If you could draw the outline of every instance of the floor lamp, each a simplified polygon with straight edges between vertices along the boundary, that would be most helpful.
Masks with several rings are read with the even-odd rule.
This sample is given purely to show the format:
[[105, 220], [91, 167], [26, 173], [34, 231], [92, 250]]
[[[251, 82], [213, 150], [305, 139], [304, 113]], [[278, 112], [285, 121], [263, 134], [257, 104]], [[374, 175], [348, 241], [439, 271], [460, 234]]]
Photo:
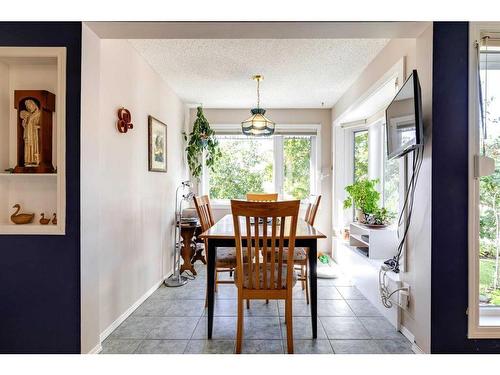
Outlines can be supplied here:
[[[190, 280], [186, 277], [181, 275], [180, 268], [182, 240], [181, 235], [182, 215], [183, 207], [182, 209], [183, 202], [189, 202], [194, 197], [194, 193], [192, 191], [192, 183], [189, 181], [184, 181], [176, 188], [176, 198], [175, 207], [176, 211], [175, 216], [174, 251], [174, 273], [168, 278], [164, 282], [167, 287], [178, 287], [186, 284]], [[185, 246], [189, 246], [191, 244], [185, 244]]]

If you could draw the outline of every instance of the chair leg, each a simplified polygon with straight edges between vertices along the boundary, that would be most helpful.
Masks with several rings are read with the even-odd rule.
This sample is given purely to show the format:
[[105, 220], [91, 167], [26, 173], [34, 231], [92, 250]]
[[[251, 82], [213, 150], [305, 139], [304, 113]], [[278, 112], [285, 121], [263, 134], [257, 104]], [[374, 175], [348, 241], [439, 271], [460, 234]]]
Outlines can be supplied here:
[[250, 301], [248, 298], [246, 301], [246, 305], [247, 309], [250, 309]]
[[[241, 299], [239, 295], [238, 298], [238, 305], [237, 326], [237, 332], [235, 353], [240, 355], [242, 346], [243, 326], [243, 321], [244, 317], [243, 310], [243, 299]], [[248, 299], [247, 302], [248, 304]]]
[[305, 287], [306, 301], [309, 306], [310, 301], [309, 300], [309, 284], [308, 277], [309, 279], [308, 272], [308, 266], [306, 263], [305, 270], [305, 281], [306, 289]]
[[269, 304], [269, 299], [266, 299], [266, 304]]
[[302, 289], [303, 291], [306, 287], [305, 278], [304, 273], [305, 275], [304, 266], [305, 265], [301, 265], [301, 271], [300, 275], [301, 273], [301, 279]]
[[217, 293], [218, 287], [218, 273], [216, 269], [215, 274], [215, 281], [214, 292]]
[[293, 337], [292, 306], [292, 299], [288, 297], [285, 301], [285, 320], [286, 324], [287, 340], [287, 346], [288, 354], [292, 354], [294, 353], [293, 342]]

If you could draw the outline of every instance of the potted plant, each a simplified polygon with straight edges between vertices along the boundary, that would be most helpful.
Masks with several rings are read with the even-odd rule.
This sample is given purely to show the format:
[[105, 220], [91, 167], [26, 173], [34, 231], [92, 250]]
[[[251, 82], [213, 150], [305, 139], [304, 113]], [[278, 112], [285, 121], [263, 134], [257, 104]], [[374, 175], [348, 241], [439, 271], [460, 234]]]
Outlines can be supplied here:
[[344, 209], [351, 208], [353, 204], [356, 209], [356, 215], [358, 222], [362, 223], [366, 222], [367, 215], [374, 214], [379, 209], [378, 204], [380, 197], [380, 193], [374, 188], [378, 182], [378, 179], [371, 180], [363, 179], [353, 184], [345, 187], [348, 194], [347, 198], [343, 201]]
[[188, 165], [192, 175], [198, 179], [201, 175], [203, 159], [203, 155], [205, 152], [205, 163], [208, 168], [212, 169], [217, 159], [222, 155], [216, 138], [215, 137], [215, 131], [210, 126], [203, 113], [202, 107], [201, 106], [197, 108], [197, 117], [193, 125], [193, 129], [188, 136], [185, 132], [183, 132], [184, 138], [188, 143], [186, 149]]
[[394, 217], [392, 213], [388, 211], [385, 207], [381, 207], [383, 208], [377, 208], [373, 213], [366, 215], [366, 223], [370, 225], [383, 227], [389, 225]]

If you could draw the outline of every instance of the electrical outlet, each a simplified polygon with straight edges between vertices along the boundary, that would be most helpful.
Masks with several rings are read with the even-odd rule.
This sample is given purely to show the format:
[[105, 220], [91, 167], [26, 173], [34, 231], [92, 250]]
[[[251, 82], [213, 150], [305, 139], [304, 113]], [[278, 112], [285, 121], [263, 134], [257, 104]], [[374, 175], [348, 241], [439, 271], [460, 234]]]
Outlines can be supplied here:
[[408, 308], [410, 303], [410, 285], [407, 283], [402, 282], [402, 288], [403, 288], [399, 293], [399, 300], [398, 302], [400, 306], [404, 308]]

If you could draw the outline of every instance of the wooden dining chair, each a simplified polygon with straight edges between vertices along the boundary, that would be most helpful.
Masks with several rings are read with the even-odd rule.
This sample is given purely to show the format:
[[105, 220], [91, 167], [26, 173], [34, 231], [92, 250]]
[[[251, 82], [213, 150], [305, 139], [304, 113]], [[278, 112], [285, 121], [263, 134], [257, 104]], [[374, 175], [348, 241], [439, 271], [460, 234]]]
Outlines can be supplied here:
[[[292, 290], [297, 280], [297, 276], [294, 269], [294, 261], [292, 257], [284, 257], [286, 228], [288, 232], [288, 248], [294, 252], [298, 215], [300, 204], [300, 200], [277, 202], [254, 202], [231, 200], [236, 246], [236, 263], [235, 282], [238, 289], [238, 305], [236, 353], [241, 353], [243, 334], [243, 300], [247, 299], [280, 300], [285, 300], [285, 318], [287, 333], [287, 343], [288, 353], [293, 354]], [[270, 257], [260, 255], [271, 253]], [[249, 255], [246, 263], [245, 254]], [[241, 241], [245, 239], [245, 247]]]
[[[294, 264], [299, 271], [300, 271], [299, 278], [298, 278], [302, 285], [302, 290], [305, 290], [306, 300], [307, 304], [309, 304], [309, 283], [308, 279], [309, 267], [309, 248], [297, 247], [294, 253]], [[310, 197], [311, 201], [307, 207], [304, 219], [309, 225], [314, 225], [315, 219], [321, 199], [321, 195]]]
[[[218, 274], [222, 272], [229, 272], [231, 276], [236, 266], [236, 251], [234, 247], [218, 247], [217, 250], [216, 269], [215, 278], [215, 291], [217, 291], [217, 284], [234, 284], [234, 279], [226, 280], [218, 280]], [[195, 196], [194, 201], [196, 209], [200, 221], [202, 233], [211, 228], [215, 223], [212, 212], [209, 197], [205, 195], [203, 196]], [[208, 259], [208, 239], [204, 239], [205, 254]]]
[[273, 201], [277, 201], [278, 199], [278, 194], [276, 193], [247, 193], [246, 196], [247, 201], [258, 201], [262, 202]]

